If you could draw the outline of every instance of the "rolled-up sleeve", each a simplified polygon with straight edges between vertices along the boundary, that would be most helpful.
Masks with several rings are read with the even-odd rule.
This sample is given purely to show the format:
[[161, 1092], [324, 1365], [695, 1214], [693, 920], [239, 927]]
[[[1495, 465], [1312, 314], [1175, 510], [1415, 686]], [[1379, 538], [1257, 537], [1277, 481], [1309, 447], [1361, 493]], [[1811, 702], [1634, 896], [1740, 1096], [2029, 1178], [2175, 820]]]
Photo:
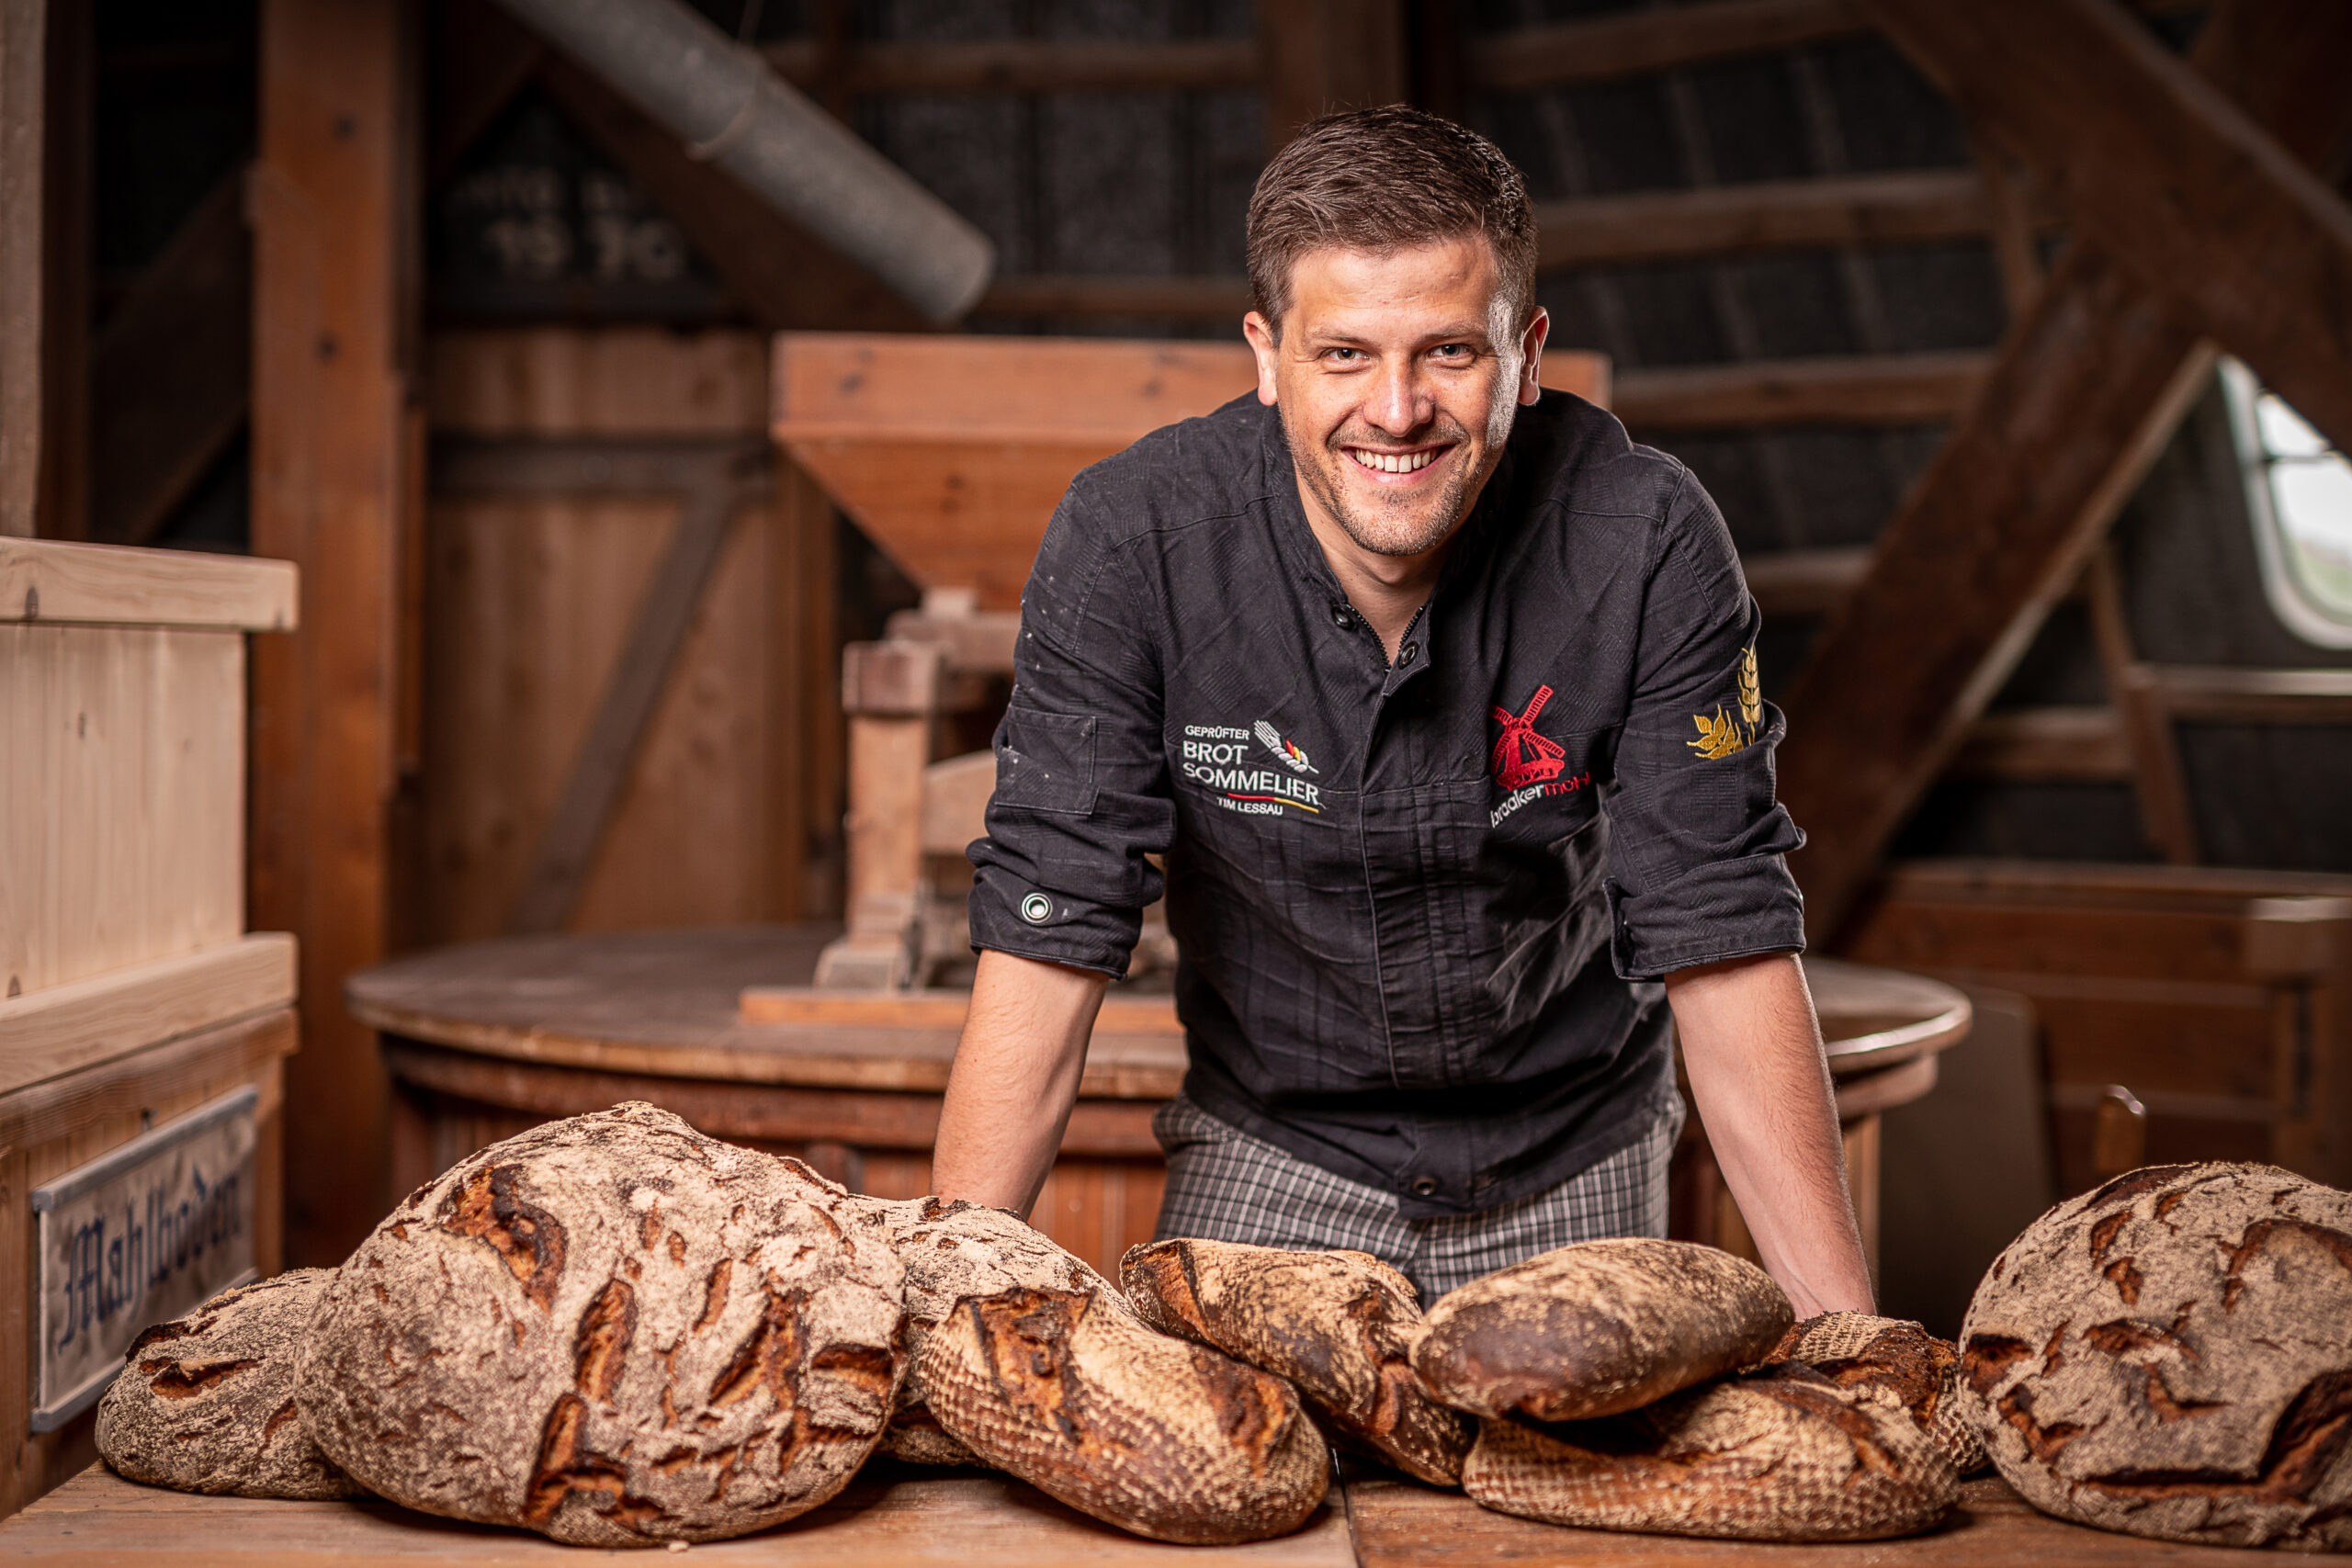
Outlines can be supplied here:
[[1147, 856], [1168, 849], [1176, 826], [1163, 741], [1161, 684], [1153, 618], [1144, 613], [1133, 549], [1119, 545], [1086, 476], [1081, 475], [1057, 510], [1023, 593], [1012, 696], [994, 739], [998, 781], [985, 818], [987, 833], [967, 851], [977, 872], [968, 911], [972, 945], [1124, 976], [1140, 930], [1140, 911], [1161, 894], [1162, 879]]
[[1686, 472], [1668, 510], [1644, 607], [1627, 714], [1604, 807], [1611, 821], [1609, 893], [1614, 968], [1623, 979], [1647, 979], [1696, 964], [1804, 946], [1802, 899], [1784, 859], [1804, 839], [1774, 795], [1774, 750], [1784, 730], [1781, 715], [1759, 696], [1755, 656], [1761, 615], [1747, 590], [1728, 531], [1704, 491]]

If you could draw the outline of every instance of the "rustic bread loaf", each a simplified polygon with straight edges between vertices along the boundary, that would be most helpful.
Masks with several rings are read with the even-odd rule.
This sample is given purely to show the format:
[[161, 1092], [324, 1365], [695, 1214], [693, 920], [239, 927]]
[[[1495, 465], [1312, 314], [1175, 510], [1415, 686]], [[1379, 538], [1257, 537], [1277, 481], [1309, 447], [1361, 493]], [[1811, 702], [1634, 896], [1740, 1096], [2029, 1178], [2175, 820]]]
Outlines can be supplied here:
[[1295, 1251], [1209, 1240], [1179, 1239], [1134, 1247], [1124, 1258], [1120, 1277], [1127, 1296], [1147, 1322], [1164, 1332], [1193, 1339], [1289, 1381], [1337, 1434], [1418, 1478], [1448, 1486], [1456, 1483], [1473, 1434], [1463, 1416], [1430, 1400], [1413, 1378], [1408, 1358], [1411, 1341], [1421, 1333], [1422, 1316], [1411, 1281], [1375, 1257], [1354, 1251]]
[[1786, 1334], [1769, 1358], [1774, 1361], [1793, 1360], [1813, 1367], [1841, 1387], [1884, 1389], [1895, 1397], [1963, 1476], [1988, 1462], [1977, 1431], [1974, 1411], [1959, 1394], [1959, 1353], [1956, 1345], [1931, 1335], [1919, 1323], [1853, 1313], [1831, 1313], [1800, 1322]]
[[921, 1354], [932, 1330], [967, 1296], [993, 1294], [1017, 1287], [1102, 1292], [1108, 1306], [1128, 1313], [1126, 1302], [1090, 1266], [1006, 1210], [933, 1197], [903, 1201], [866, 1201], [882, 1215], [886, 1232], [905, 1269], [905, 1296], [908, 1312], [905, 1349], [910, 1368], [882, 1445], [885, 1452], [904, 1461], [941, 1465], [978, 1465], [983, 1461], [942, 1428], [925, 1408], [920, 1371]]
[[619, 1546], [723, 1538], [765, 1528], [828, 1500], [850, 1479], [880, 1438], [900, 1377], [901, 1269], [876, 1219], [798, 1163], [723, 1144], [645, 1104], [542, 1125], [474, 1156], [410, 1197], [353, 1253], [326, 1291], [300, 1355], [297, 1395], [304, 1420], [323, 1451], [378, 1493], [413, 1508], [482, 1522], [526, 1526], [569, 1543]]
[[929, 1337], [920, 1367], [931, 1410], [941, 1425], [986, 1461], [1084, 1512], [1142, 1536], [1188, 1544], [1233, 1543], [1283, 1534], [1304, 1523], [1325, 1495], [1329, 1452], [1286, 1382], [1207, 1348], [1159, 1335], [1113, 1305], [1104, 1292], [1024, 1288], [964, 1299]]
[[1495, 1510], [1563, 1525], [1619, 1530], [1772, 1541], [1860, 1540], [1913, 1533], [1934, 1525], [1958, 1498], [1958, 1480], [1950, 1463], [1889, 1393], [1878, 1390], [1841, 1389], [1802, 1366], [1790, 1365], [1683, 1391], [1645, 1409], [1600, 1419], [1542, 1427], [1514, 1419], [1484, 1419], [1464, 1471], [1464, 1488], [1477, 1502]]
[[1976, 1405], [1986, 1449], [2004, 1477], [2034, 1506], [2064, 1518], [2134, 1534], [2209, 1544], [2337, 1551], [2352, 1549], [2352, 1196], [2265, 1165], [2154, 1166], [2123, 1176], [2041, 1216], [1996, 1258], [1976, 1291], [1962, 1329], [1963, 1396]]
[[1757, 1266], [1710, 1247], [1645, 1238], [1619, 1238], [1570, 1245], [1495, 1272], [1449, 1292], [1428, 1312], [1426, 1337], [1412, 1349], [1412, 1366], [1426, 1391], [1446, 1404], [1485, 1416], [1522, 1416], [1546, 1422], [1588, 1419], [1636, 1408], [1676, 1391], [1762, 1359], [1793, 1321], [1793, 1312], [1781, 1289]]
[[96, 1437], [99, 1453], [117, 1472], [130, 1480], [189, 1492], [262, 1497], [323, 1499], [365, 1495], [365, 1490], [317, 1449], [299, 1419], [294, 1398], [296, 1348], [334, 1271], [305, 1269], [221, 1292], [185, 1317], [148, 1328], [132, 1342], [125, 1365], [98, 1404]]

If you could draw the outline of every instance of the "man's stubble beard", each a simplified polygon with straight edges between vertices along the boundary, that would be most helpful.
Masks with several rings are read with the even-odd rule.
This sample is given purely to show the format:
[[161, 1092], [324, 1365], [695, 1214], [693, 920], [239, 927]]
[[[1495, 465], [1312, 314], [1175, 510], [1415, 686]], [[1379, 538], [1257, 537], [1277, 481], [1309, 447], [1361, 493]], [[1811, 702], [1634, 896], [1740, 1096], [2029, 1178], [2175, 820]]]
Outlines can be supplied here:
[[[1355, 545], [1371, 553], [1391, 557], [1414, 557], [1429, 552], [1445, 541], [1464, 519], [1481, 488], [1498, 463], [1516, 411], [1515, 399], [1489, 416], [1488, 442], [1477, 467], [1461, 466], [1432, 501], [1423, 502], [1402, 496], [1383, 499], [1378, 511], [1370, 514], [1351, 503], [1325, 463], [1353, 464], [1342, 446], [1362, 438], [1343, 430], [1325, 444], [1310, 444], [1284, 426], [1295, 466], [1319, 503]], [[1468, 433], [1450, 418], [1431, 431], [1430, 438], [1453, 442], [1455, 455], [1469, 446]]]

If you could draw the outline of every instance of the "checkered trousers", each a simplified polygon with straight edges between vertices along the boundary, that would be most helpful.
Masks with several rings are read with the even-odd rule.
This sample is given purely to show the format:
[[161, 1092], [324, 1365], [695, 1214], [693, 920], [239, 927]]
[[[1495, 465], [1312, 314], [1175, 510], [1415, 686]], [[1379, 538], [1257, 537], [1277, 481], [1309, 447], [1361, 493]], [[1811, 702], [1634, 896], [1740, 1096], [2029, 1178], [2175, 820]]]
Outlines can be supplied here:
[[1158, 1237], [1203, 1237], [1295, 1249], [1349, 1249], [1373, 1253], [1411, 1279], [1425, 1307], [1453, 1288], [1526, 1258], [1571, 1243], [1620, 1235], [1665, 1236], [1668, 1221], [1669, 1157], [1684, 1117], [1679, 1100], [1645, 1135], [1581, 1172], [1527, 1198], [1473, 1213], [1404, 1219], [1394, 1195], [1325, 1170], [1212, 1116], [1181, 1096], [1158, 1111], [1152, 1127], [1168, 1157], [1168, 1180], [1155, 1231]]

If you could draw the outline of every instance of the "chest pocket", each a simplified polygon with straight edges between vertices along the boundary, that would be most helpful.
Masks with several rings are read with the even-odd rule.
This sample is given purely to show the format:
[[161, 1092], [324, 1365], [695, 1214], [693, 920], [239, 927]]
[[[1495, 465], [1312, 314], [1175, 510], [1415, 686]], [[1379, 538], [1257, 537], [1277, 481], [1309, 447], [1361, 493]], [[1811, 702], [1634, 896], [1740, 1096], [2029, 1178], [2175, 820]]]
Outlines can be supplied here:
[[1097, 798], [1095, 746], [1097, 721], [1093, 716], [1048, 714], [1014, 705], [1009, 707], [995, 738], [997, 782], [993, 806], [1046, 814], [1084, 817], [1093, 813]]

